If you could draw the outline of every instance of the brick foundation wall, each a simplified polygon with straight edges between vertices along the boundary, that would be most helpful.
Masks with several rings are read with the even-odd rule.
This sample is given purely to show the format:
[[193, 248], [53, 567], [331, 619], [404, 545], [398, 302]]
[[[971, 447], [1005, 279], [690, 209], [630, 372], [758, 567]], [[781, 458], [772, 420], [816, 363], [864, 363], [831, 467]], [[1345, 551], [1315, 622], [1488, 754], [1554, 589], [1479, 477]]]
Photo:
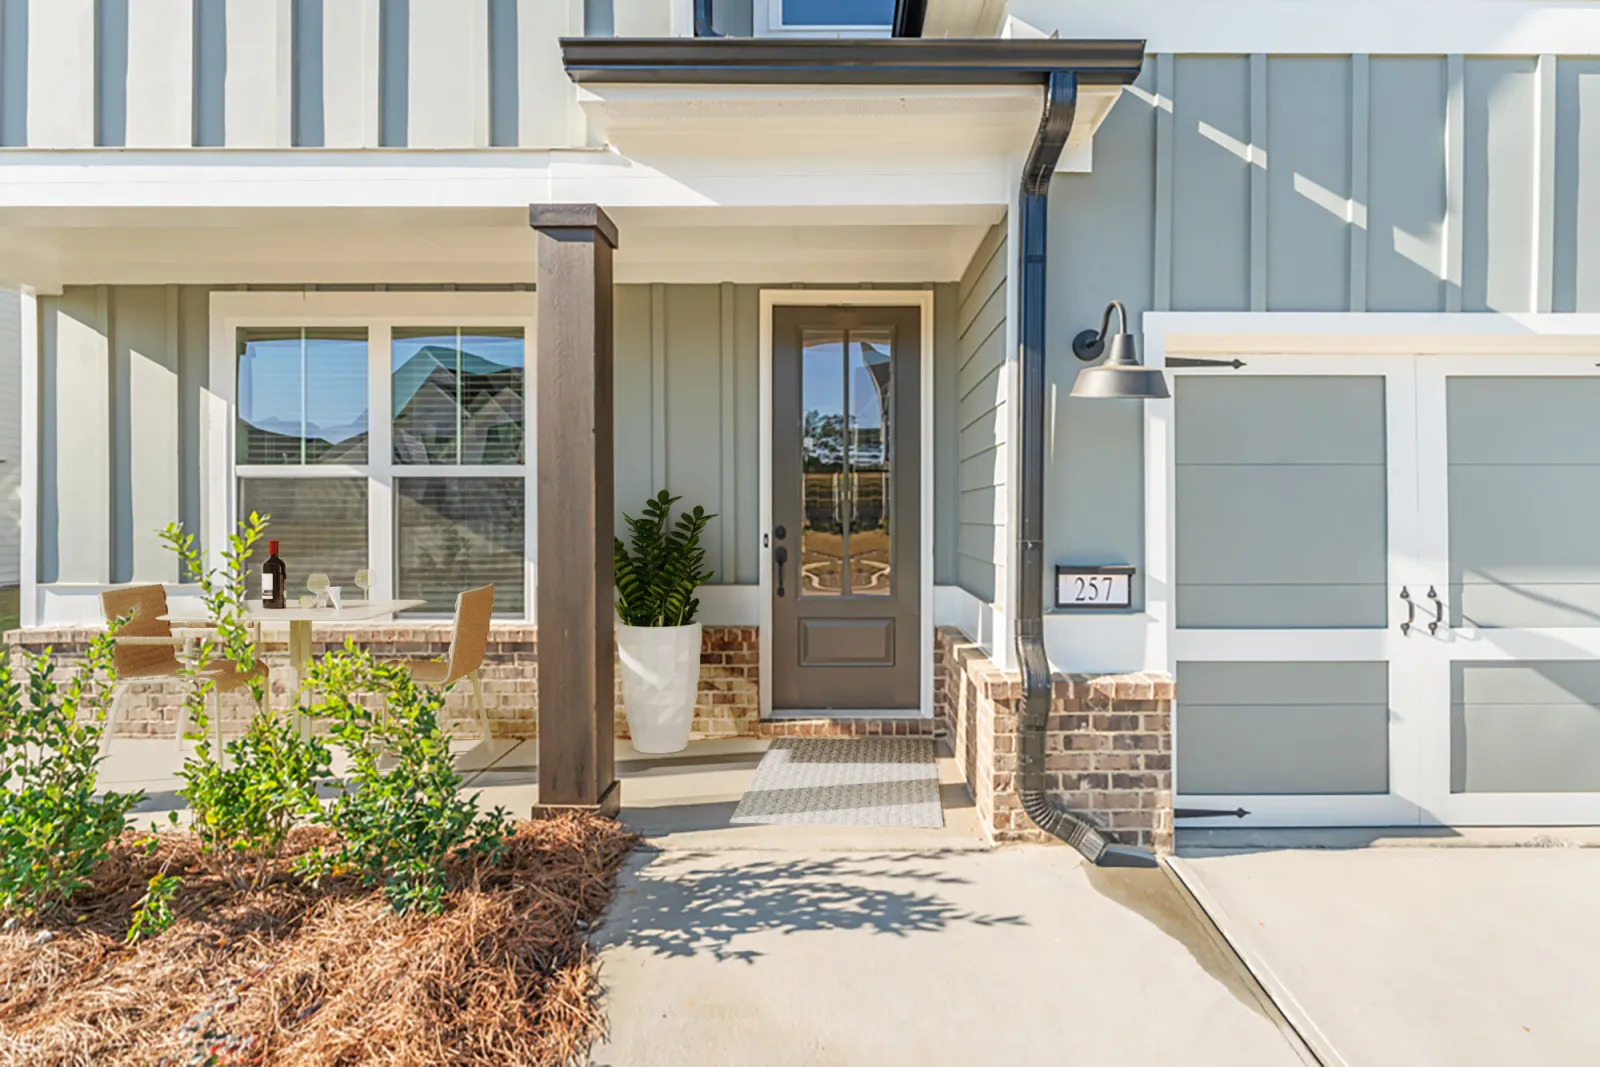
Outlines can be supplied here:
[[[702, 644], [700, 689], [691, 736], [697, 738], [756, 736], [759, 716], [758, 630], [754, 627], [705, 627]], [[496, 738], [536, 738], [537, 628], [531, 625], [497, 624], [493, 627], [482, 673], [485, 703]], [[354, 628], [315, 628], [315, 656], [352, 638], [381, 658], [432, 658], [446, 655], [451, 632], [448, 622]], [[118, 735], [154, 737], [173, 736], [182, 690], [176, 681], [133, 682]], [[53, 649], [58, 665], [81, 659], [97, 630], [87, 627], [18, 630], [5, 634], [10, 653]], [[282, 709], [288, 702], [287, 656], [281, 634], [274, 645], [269, 636], [261, 655], [275, 670], [273, 706]], [[446, 712], [469, 737], [478, 731], [470, 703], [470, 686], [462, 683], [447, 695]], [[237, 733], [255, 708], [242, 692], [222, 697], [224, 733]], [[626, 738], [628, 731], [617, 670], [616, 736]]]
[[[1058, 802], [1089, 818], [1118, 842], [1169, 851], [1173, 841], [1171, 774], [1173, 681], [1166, 675], [1085, 676], [1057, 674], [1046, 736], [1045, 786]], [[1018, 673], [1000, 671], [979, 646], [957, 628], [939, 628], [936, 638], [936, 707], [986, 830], [997, 841], [1048, 841], [1022, 810], [1017, 790], [1019, 749], [1018, 716], [1023, 687]]]

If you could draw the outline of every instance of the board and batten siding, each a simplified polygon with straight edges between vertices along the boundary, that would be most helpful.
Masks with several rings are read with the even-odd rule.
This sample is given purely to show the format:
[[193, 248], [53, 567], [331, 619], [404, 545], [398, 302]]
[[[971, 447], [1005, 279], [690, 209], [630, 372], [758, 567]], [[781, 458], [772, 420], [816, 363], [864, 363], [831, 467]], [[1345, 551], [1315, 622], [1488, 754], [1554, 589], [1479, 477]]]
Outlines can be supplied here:
[[546, 148], [584, 144], [588, 134], [575, 90], [560, 62], [559, 38], [586, 32], [583, 0], [6, 0], [0, 0], [0, 146], [44, 148], [290, 147], [466, 149], [496, 146]]
[[1124, 301], [1135, 325], [1144, 311], [1600, 312], [1600, 58], [1415, 56], [1195, 56], [1152, 54], [1095, 137], [1093, 173], [1056, 175], [1050, 209], [1049, 337], [1046, 520], [1046, 571], [1050, 564], [1127, 562], [1140, 566], [1134, 607], [1143, 606], [1143, 419], [1139, 406], [1069, 398], [1080, 364], [1066, 355], [1076, 332], [1097, 324], [1108, 300]]
[[956, 416], [952, 431], [957, 441], [959, 494], [957, 584], [986, 604], [999, 601], [1005, 582], [1009, 457], [1007, 395], [1009, 378], [1006, 345], [1008, 243], [1004, 223], [990, 227], [958, 285]]
[[20, 580], [20, 532], [22, 479], [21, 418], [21, 397], [20, 300], [16, 291], [0, 289], [0, 587], [16, 585]]
[[[176, 563], [154, 532], [171, 520], [200, 530], [200, 396], [208, 381], [209, 286], [87, 286], [67, 288], [62, 295], [40, 297], [41, 394], [40, 583], [94, 583], [176, 580]], [[622, 513], [638, 514], [646, 497], [664, 488], [719, 515], [705, 535], [709, 561], [718, 584], [756, 584], [759, 580], [759, 285], [618, 285], [615, 300], [615, 415], [617, 532], [625, 534]], [[955, 407], [946, 386], [954, 380], [956, 285], [940, 283], [935, 290], [935, 403]], [[936, 451], [936, 514], [940, 529], [955, 528], [954, 451]], [[0, 354], [16, 351], [15, 293], [0, 301]], [[954, 536], [936, 536], [935, 580], [954, 580]], [[0, 429], [16, 413], [0, 409]]]

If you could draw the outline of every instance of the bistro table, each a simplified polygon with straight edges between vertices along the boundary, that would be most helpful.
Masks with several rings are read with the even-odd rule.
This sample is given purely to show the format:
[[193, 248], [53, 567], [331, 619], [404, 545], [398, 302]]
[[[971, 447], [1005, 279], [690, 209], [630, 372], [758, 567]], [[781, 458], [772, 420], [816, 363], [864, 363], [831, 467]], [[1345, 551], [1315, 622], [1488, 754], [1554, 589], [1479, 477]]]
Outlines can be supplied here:
[[[289, 628], [288, 643], [289, 664], [295, 673], [295, 692], [299, 695], [311, 656], [313, 626], [317, 624], [338, 625], [370, 621], [422, 606], [427, 602], [420, 600], [363, 600], [347, 601], [340, 607], [304, 607], [291, 603], [280, 609], [264, 607], [260, 600], [247, 602], [246, 622], [253, 627], [274, 623], [287, 623]], [[163, 617], [173, 628], [214, 626], [214, 621], [207, 616], [173, 612]]]

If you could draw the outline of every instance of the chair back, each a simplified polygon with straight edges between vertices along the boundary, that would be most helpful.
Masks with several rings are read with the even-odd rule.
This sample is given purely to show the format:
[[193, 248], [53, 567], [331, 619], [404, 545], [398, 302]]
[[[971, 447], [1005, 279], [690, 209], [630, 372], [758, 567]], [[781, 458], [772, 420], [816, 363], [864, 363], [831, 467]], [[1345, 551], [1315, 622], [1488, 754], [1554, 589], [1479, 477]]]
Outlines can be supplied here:
[[[169, 611], [164, 587], [157, 584], [124, 587], [103, 591], [100, 597], [105, 618], [108, 625], [125, 616], [132, 616], [119, 632], [118, 636], [172, 637], [170, 624], [162, 618]], [[174, 647], [157, 645], [132, 645], [119, 642], [114, 646], [114, 666], [119, 675], [133, 676], [166, 673], [177, 674], [181, 667]]]
[[456, 606], [447, 680], [443, 684], [448, 685], [478, 669], [483, 661], [489, 636], [494, 603], [494, 585], [489, 585], [459, 593]]

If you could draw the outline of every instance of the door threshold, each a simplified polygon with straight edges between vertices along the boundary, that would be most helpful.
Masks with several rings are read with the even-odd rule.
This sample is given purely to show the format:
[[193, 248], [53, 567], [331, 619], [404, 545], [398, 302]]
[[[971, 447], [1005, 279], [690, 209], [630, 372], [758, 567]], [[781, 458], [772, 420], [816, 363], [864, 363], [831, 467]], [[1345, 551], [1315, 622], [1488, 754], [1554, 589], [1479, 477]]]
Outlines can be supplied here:
[[918, 709], [778, 709], [763, 717], [763, 721], [789, 721], [822, 719], [853, 720], [872, 719], [921, 721], [931, 718]]

